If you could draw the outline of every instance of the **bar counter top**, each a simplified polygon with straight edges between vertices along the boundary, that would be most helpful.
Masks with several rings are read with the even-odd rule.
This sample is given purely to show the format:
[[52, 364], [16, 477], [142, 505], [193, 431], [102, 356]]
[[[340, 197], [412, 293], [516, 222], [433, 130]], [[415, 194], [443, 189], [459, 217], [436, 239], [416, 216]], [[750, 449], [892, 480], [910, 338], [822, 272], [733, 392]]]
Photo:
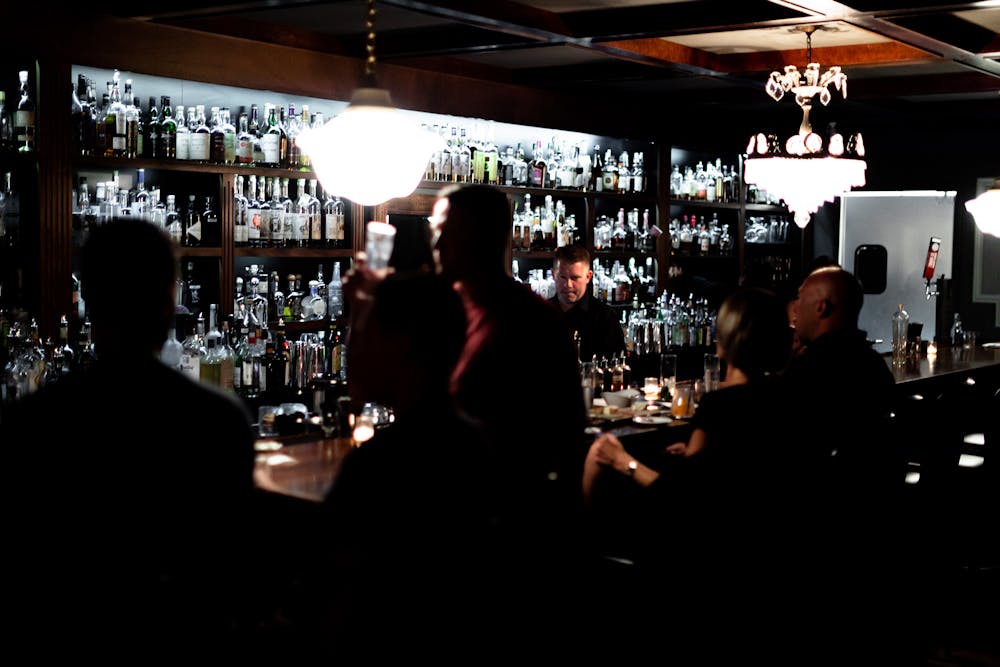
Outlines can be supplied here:
[[979, 346], [973, 348], [943, 347], [937, 350], [936, 354], [921, 355], [918, 359], [908, 361], [905, 365], [898, 367], [892, 365], [891, 355], [885, 355], [885, 359], [898, 385], [923, 380], [928, 380], [954, 374], [969, 372], [1000, 372], [1000, 348]]

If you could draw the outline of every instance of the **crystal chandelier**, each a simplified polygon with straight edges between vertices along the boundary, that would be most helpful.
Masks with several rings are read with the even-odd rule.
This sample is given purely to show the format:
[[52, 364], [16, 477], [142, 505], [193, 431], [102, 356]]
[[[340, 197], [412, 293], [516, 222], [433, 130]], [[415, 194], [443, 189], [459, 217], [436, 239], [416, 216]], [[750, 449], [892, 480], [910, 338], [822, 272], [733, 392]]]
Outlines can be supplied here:
[[368, 0], [366, 31], [365, 86], [355, 89], [347, 108], [318, 129], [303, 131], [297, 139], [302, 151], [310, 156], [318, 179], [326, 191], [363, 205], [374, 206], [396, 197], [404, 197], [412, 193], [426, 172], [427, 161], [443, 142], [437, 135], [418, 126], [394, 107], [388, 91], [377, 87], [375, 82], [374, 25], [375, 13], [374, 0]]
[[821, 73], [819, 64], [812, 61], [811, 35], [817, 29], [814, 25], [801, 28], [806, 33], [808, 66], [803, 74], [793, 65], [785, 66], [784, 73], [772, 72], [766, 86], [766, 92], [777, 101], [787, 92], [793, 93], [797, 104], [802, 108], [803, 116], [798, 133], [788, 138], [782, 147], [776, 135], [754, 134], [746, 148], [745, 181], [756, 185], [783, 200], [800, 228], [807, 226], [813, 213], [825, 202], [832, 201], [842, 193], [865, 184], [865, 149], [860, 133], [851, 135], [846, 139], [832, 127], [825, 147], [822, 137], [812, 131], [809, 116], [813, 98], [818, 95], [821, 103], [826, 106], [831, 98], [831, 85], [845, 97], [847, 77], [837, 65]]
[[975, 198], [966, 202], [965, 206], [968, 212], [973, 215], [975, 221], [981, 232], [995, 236], [1000, 237], [1000, 179], [997, 179], [994, 187], [985, 191]]

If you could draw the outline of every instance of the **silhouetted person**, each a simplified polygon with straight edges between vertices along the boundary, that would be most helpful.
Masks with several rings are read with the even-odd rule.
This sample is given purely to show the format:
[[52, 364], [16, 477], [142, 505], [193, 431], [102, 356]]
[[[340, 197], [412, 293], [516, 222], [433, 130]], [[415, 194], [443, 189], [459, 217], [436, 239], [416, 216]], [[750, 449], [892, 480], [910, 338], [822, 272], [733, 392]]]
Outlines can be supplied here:
[[460, 298], [448, 282], [433, 273], [391, 274], [375, 287], [369, 308], [352, 320], [353, 343], [348, 347], [350, 396], [357, 402], [372, 401], [393, 409], [393, 423], [377, 429], [373, 437], [348, 453], [326, 498], [324, 516], [316, 530], [326, 533], [328, 548], [315, 563], [335, 612], [328, 649], [330, 656], [362, 656], [368, 661], [391, 655], [403, 645], [407, 655], [439, 658], [465, 656], [477, 632], [486, 630], [476, 605], [492, 603], [482, 585], [490, 583], [490, 571], [482, 560], [491, 517], [489, 467], [480, 431], [457, 414], [449, 395], [450, 373], [464, 345], [465, 312]]
[[159, 229], [142, 221], [118, 220], [93, 230], [81, 252], [81, 278], [92, 324], [97, 360], [91, 367], [45, 387], [14, 405], [2, 424], [7, 556], [16, 562], [5, 580], [14, 587], [18, 629], [10, 638], [29, 643], [32, 649], [114, 658], [234, 655], [244, 643], [256, 613], [250, 609], [253, 582], [241, 576], [256, 558], [245, 541], [253, 490], [253, 436], [249, 414], [236, 398], [197, 383], [160, 362], [158, 357], [174, 315], [176, 263], [173, 244]]
[[534, 632], [550, 641], [558, 641], [562, 629], [576, 625], [569, 620], [576, 608], [563, 598], [575, 571], [579, 522], [582, 502], [579, 482], [586, 450], [584, 436], [585, 414], [576, 353], [571, 333], [555, 307], [512, 278], [509, 258], [512, 231], [510, 202], [504, 193], [493, 187], [476, 185], [443, 189], [434, 207], [430, 225], [435, 237], [435, 256], [440, 273], [453, 283], [462, 298], [466, 312], [466, 343], [451, 378], [451, 392], [460, 410], [482, 429], [495, 453], [500, 481], [500, 504], [497, 527], [511, 575], [509, 595], [521, 599], [515, 631], [522, 640]]
[[596, 353], [598, 358], [616, 356], [626, 350], [624, 331], [616, 313], [612, 308], [592, 295], [592, 283], [593, 275], [590, 252], [581, 245], [563, 245], [554, 252], [553, 275], [556, 286], [556, 295], [549, 300], [560, 309], [571, 332], [576, 331], [580, 337], [580, 361], [590, 361]]

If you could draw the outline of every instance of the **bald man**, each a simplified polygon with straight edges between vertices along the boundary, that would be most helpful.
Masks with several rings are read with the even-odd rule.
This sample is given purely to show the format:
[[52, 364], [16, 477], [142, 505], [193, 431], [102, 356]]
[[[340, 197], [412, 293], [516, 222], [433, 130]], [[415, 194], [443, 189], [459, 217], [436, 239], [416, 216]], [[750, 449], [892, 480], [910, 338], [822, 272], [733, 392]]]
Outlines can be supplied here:
[[[904, 565], [906, 561], [897, 504], [904, 480], [904, 460], [888, 426], [895, 381], [885, 359], [873, 349], [857, 325], [864, 290], [853, 274], [836, 265], [814, 270], [804, 279], [789, 310], [800, 348], [785, 373], [794, 397], [789, 417], [800, 446], [811, 451], [814, 466], [801, 470], [801, 492], [796, 500], [811, 516], [800, 537], [815, 576], [804, 575], [802, 589], [808, 599], [827, 601], [815, 604], [814, 619], [802, 630], [810, 639], [839, 647], [834, 661], [848, 661], [853, 652], [866, 645], [866, 652], [889, 661], [898, 660], [909, 641], [904, 633], [885, 633], [881, 613], [901, 617], [917, 608], [907, 602]], [[838, 626], [836, 617], [824, 617], [828, 610], [844, 606], [853, 610], [850, 631]]]

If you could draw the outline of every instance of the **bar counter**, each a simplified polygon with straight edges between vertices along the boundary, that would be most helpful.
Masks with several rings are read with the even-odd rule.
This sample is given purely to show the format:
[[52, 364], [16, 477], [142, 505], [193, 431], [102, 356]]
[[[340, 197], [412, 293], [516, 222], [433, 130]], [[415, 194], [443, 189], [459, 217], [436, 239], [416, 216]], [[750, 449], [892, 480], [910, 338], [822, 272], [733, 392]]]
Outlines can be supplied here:
[[[318, 430], [295, 435], [261, 438], [256, 442], [257, 454], [254, 476], [257, 489], [312, 503], [321, 502], [334, 479], [345, 456], [357, 443], [350, 437], [325, 438]], [[990, 393], [1000, 389], [1000, 348], [978, 346], [974, 348], [943, 348], [935, 355], [923, 356], [900, 367], [893, 367], [890, 355], [885, 360], [896, 379], [897, 399], [917, 393], [928, 395], [947, 391], [951, 387], [967, 383], [971, 379], [984, 384]], [[601, 432], [611, 432], [620, 437], [629, 449], [641, 455], [660, 450], [670, 443], [686, 440], [690, 431], [689, 421], [674, 419], [664, 424], [651, 425], [634, 419], [630, 410], [612, 411], [599, 405], [597, 400], [589, 418], [587, 433], [591, 437]]]
[[946, 376], [959, 374], [990, 375], [1000, 373], [1000, 347], [985, 347], [981, 345], [972, 348], [952, 347], [941, 347], [933, 354], [922, 355], [917, 359], [911, 359], [905, 365], [897, 367], [892, 365], [891, 354], [884, 357], [898, 385], [919, 381], [941, 379]]

